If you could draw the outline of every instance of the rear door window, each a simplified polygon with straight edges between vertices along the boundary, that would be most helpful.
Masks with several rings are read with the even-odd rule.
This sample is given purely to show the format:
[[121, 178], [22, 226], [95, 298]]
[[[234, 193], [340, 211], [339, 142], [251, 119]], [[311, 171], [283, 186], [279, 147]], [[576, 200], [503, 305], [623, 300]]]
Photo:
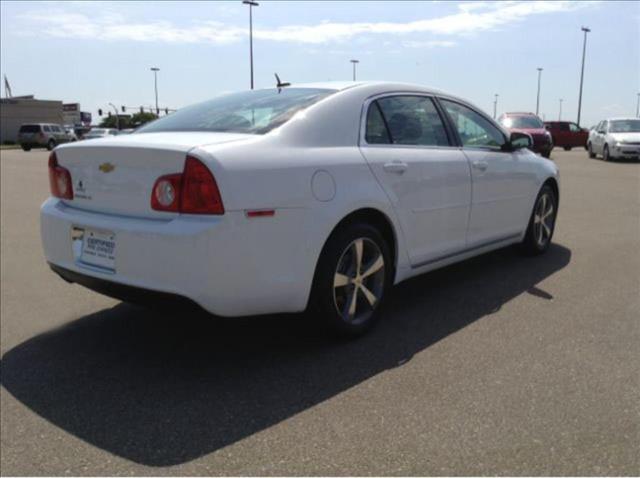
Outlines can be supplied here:
[[51, 130], [49, 126], [48, 125], [44, 125], [43, 128], [44, 132], [51, 132]]
[[[443, 121], [431, 98], [422, 96], [400, 95], [381, 98], [376, 102], [387, 130], [387, 134], [393, 144], [425, 146], [450, 146], [449, 141]], [[373, 103], [370, 110], [374, 107]]]

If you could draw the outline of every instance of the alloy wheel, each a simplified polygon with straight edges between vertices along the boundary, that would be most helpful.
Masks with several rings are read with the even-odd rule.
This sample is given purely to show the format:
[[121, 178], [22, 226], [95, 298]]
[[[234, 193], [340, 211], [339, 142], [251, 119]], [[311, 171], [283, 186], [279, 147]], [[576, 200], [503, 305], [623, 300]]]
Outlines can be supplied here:
[[337, 312], [345, 322], [356, 324], [363, 322], [369, 318], [379, 303], [384, 290], [385, 274], [385, 268], [384, 257], [380, 248], [373, 240], [366, 238], [358, 238], [349, 244], [343, 252], [339, 260], [334, 274], [333, 285], [334, 302]]
[[540, 248], [544, 248], [550, 240], [553, 230], [555, 218], [555, 212], [554, 203], [549, 193], [545, 192], [540, 197], [536, 206], [534, 217], [534, 236], [536, 243]]

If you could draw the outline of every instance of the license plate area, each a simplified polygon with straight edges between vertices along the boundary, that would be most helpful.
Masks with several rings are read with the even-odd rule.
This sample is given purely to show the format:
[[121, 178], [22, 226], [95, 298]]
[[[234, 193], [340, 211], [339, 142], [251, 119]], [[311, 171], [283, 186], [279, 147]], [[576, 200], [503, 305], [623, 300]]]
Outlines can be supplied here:
[[76, 263], [82, 266], [87, 266], [113, 273], [116, 269], [116, 237], [115, 233], [111, 231], [77, 226], [73, 226], [71, 234], [73, 252]]

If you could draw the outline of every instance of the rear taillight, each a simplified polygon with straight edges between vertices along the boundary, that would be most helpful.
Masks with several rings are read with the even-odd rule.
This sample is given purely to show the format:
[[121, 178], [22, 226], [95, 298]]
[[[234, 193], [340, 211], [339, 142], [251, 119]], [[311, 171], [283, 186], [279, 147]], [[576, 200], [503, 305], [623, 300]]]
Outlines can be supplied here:
[[49, 157], [48, 163], [50, 188], [51, 194], [55, 197], [63, 199], [73, 199], [73, 190], [70, 172], [65, 168], [59, 165], [57, 160], [56, 153], [52, 152]]
[[212, 214], [219, 215], [224, 214], [224, 208], [219, 190], [214, 177], [208, 167], [195, 157], [187, 156], [182, 174], [173, 174], [160, 177], [156, 181], [152, 191], [151, 206], [154, 210], [192, 214]]

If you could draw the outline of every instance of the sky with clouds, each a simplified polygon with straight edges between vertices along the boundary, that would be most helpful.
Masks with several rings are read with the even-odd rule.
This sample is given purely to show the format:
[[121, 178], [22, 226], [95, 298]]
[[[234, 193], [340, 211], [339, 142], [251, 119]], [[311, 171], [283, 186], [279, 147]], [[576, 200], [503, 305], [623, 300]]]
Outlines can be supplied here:
[[[606, 116], [634, 114], [640, 85], [640, 2], [415, 2], [263, 1], [254, 10], [255, 87], [273, 87], [275, 72], [291, 83], [351, 79], [351, 58], [358, 58], [358, 79], [402, 81], [430, 85], [467, 98], [492, 113], [494, 94], [499, 94], [498, 111], [535, 111], [538, 66], [543, 68], [540, 112], [547, 119], [557, 119], [561, 97], [564, 120], [576, 117], [583, 34], [579, 28], [584, 24], [592, 28], [588, 41], [583, 102], [583, 124], [589, 125]], [[14, 95], [33, 94], [38, 98], [80, 102], [84, 110], [95, 112], [109, 104], [149, 107], [154, 101], [152, 66], [159, 67], [159, 94], [161, 107], [176, 108], [249, 85], [248, 46], [248, 7], [238, 2], [25, 2], [1, 1], [0, 73], [8, 77]]]

